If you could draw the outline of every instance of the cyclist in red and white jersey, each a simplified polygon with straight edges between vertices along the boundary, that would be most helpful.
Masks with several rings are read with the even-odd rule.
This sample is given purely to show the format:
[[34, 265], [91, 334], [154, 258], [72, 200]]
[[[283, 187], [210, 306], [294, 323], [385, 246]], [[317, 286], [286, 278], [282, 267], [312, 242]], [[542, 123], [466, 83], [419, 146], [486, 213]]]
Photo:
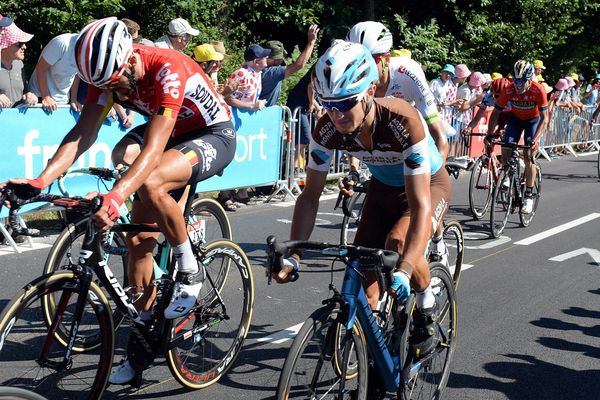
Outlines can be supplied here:
[[[166, 318], [175, 318], [184, 314], [194, 305], [204, 279], [204, 271], [199, 269], [188, 236], [181, 208], [172, 196], [181, 196], [187, 184], [203, 180], [222, 171], [232, 161], [235, 151], [236, 136], [228, 106], [222, 102], [199, 65], [186, 55], [174, 50], [134, 45], [125, 25], [114, 17], [93, 21], [81, 30], [76, 43], [75, 54], [79, 77], [90, 85], [88, 95], [79, 119], [63, 140], [55, 155], [40, 175], [34, 179], [14, 179], [13, 183], [22, 184], [22, 192], [32, 195], [38, 193], [65, 172], [95, 141], [101, 125], [114, 102], [135, 110], [149, 117], [148, 122], [128, 133], [119, 145], [127, 149], [121, 162], [130, 165], [125, 175], [103, 198], [102, 207], [93, 217], [97, 226], [104, 230], [109, 229], [120, 214], [119, 208], [128, 197], [137, 192], [131, 211], [133, 223], [158, 224], [173, 249], [177, 266], [176, 283], [171, 303], [165, 311]], [[143, 296], [136, 302], [142, 320], [150, 317], [155, 290], [152, 284], [152, 251], [156, 244], [157, 234], [139, 233], [127, 236], [129, 251], [129, 283]], [[135, 377], [137, 371], [127, 361], [112, 371], [110, 383], [126, 383]]]

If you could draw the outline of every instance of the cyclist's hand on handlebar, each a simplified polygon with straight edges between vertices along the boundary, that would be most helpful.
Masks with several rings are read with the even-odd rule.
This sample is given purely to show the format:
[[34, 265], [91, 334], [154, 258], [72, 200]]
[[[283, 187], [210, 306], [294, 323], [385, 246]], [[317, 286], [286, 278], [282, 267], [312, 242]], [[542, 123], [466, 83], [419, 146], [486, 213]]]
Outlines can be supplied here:
[[272, 273], [272, 278], [279, 283], [286, 283], [290, 281], [290, 274], [295, 271], [298, 271], [299, 267], [299, 258], [291, 257], [287, 258], [283, 258], [281, 262], [281, 271]]
[[[108, 231], [114, 224], [114, 222], [120, 215], [119, 207], [123, 204], [124, 200], [122, 196], [117, 192], [113, 190], [106, 194], [100, 195], [102, 198], [102, 205], [98, 211], [94, 214], [93, 219], [97, 227], [102, 231]], [[96, 192], [91, 192], [86, 195], [86, 199], [92, 199], [100, 194]]]
[[351, 197], [354, 192], [352, 188], [360, 182], [360, 176], [357, 170], [351, 170], [348, 175], [338, 182], [339, 189], [341, 194], [347, 197]]
[[41, 193], [45, 186], [42, 180], [39, 177], [35, 179], [16, 178], [0, 184], [0, 189], [4, 188], [8, 185], [10, 185], [14, 191], [15, 195], [22, 200], [26, 200], [31, 198]]
[[410, 279], [407, 273], [403, 271], [395, 271], [393, 274], [393, 278], [392, 283], [390, 289], [395, 293], [396, 297], [400, 302], [404, 302], [408, 297], [410, 293]]

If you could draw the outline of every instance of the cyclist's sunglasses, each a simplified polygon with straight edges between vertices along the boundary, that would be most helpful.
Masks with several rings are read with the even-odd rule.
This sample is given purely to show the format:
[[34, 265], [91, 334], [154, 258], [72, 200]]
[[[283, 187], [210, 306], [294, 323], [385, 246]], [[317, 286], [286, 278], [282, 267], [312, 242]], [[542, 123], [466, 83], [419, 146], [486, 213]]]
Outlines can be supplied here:
[[100, 89], [105, 90], [110, 90], [115, 88], [118, 82], [120, 77], [122, 76], [125, 71], [125, 65], [126, 67], [125, 63], [119, 70], [115, 71], [115, 72], [104, 85], [96, 86]]
[[526, 83], [530, 79], [524, 78], [519, 78], [521, 79], [514, 78], [513, 80], [515, 84], [522, 85]]
[[355, 96], [347, 99], [341, 100], [328, 101], [321, 99], [317, 99], [319, 104], [324, 108], [329, 111], [336, 110], [343, 113], [348, 111], [354, 107], [359, 101], [359, 97]]

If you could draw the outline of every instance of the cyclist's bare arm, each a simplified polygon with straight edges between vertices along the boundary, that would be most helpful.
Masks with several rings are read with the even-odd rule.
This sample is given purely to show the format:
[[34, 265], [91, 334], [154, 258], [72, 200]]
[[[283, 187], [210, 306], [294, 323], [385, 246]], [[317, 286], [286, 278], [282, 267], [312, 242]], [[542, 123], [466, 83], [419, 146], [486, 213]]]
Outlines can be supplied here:
[[290, 236], [290, 240], [308, 240], [312, 232], [319, 205], [319, 199], [326, 182], [327, 172], [316, 171], [310, 168], [306, 168], [306, 184], [298, 198], [295, 205], [294, 210]]
[[106, 115], [106, 106], [95, 104], [85, 104], [78, 120], [74, 127], [69, 131], [63, 140], [56, 153], [41, 174], [40, 178], [46, 187], [47, 186], [62, 175], [79, 157], [83, 153], [90, 148], [97, 138], [98, 132]]
[[547, 109], [544, 110], [540, 112], [540, 117], [541, 119], [539, 124], [538, 125], [536, 132], [533, 137], [533, 141], [537, 143], [541, 137], [544, 133], [548, 125], [549, 121], [549, 114]]
[[489, 119], [488, 126], [487, 134], [489, 135], [493, 135], [493, 133], [498, 123], [498, 122], [500, 111], [497, 109], [495, 107], [491, 114]]
[[441, 155], [443, 160], [445, 161], [447, 156], [448, 150], [448, 143], [446, 135], [444, 131], [444, 126], [440, 118], [436, 121], [428, 124], [429, 131], [433, 138], [437, 148]]

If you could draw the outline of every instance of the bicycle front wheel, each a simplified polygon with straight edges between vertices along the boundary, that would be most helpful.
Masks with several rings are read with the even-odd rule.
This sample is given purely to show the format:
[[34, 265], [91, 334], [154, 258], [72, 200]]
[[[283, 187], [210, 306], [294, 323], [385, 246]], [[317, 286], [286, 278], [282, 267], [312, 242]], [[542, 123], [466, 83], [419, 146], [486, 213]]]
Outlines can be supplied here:
[[200, 293], [198, 305], [186, 315], [175, 321], [171, 341], [172, 349], [168, 352], [167, 359], [168, 365], [174, 377], [184, 386], [196, 389], [208, 386], [218, 381], [233, 364], [242, 347], [250, 326], [254, 299], [253, 276], [251, 266], [244, 252], [235, 244], [229, 241], [222, 240], [208, 243], [200, 261], [205, 267], [206, 277]]
[[484, 155], [478, 158], [475, 163], [471, 172], [469, 187], [469, 204], [472, 215], [476, 220], [480, 220], [486, 213], [491, 203], [493, 187], [493, 177], [491, 169], [491, 162], [493, 162], [490, 158]]
[[529, 226], [533, 219], [539, 203], [541, 191], [542, 179], [541, 172], [541, 168], [537, 164], [535, 165], [536, 171], [536, 176], [533, 189], [533, 207], [531, 213], [527, 214], [519, 213], [521, 225], [525, 227]]
[[[43, 274], [51, 274], [55, 272], [72, 269], [78, 265], [78, 259], [89, 221], [89, 217], [84, 217], [77, 221], [69, 224], [60, 234], [51, 249], [45, 262]], [[127, 256], [121, 256], [105, 253], [104, 260], [122, 287], [126, 288], [128, 284], [127, 273]], [[42, 309], [44, 313], [44, 320], [49, 327], [53, 319], [57, 300], [52, 294], [42, 298]], [[85, 351], [93, 349], [99, 345], [99, 333], [90, 330], [87, 337], [80, 341], [82, 347], [76, 347], [75, 351]], [[120, 232], [110, 232], [108, 238], [110, 246], [126, 247], [124, 234]], [[123, 319], [123, 315], [117, 308], [112, 299], [108, 301], [113, 314], [114, 327], [119, 327]], [[61, 325], [56, 333], [64, 338], [68, 336], [68, 327]], [[96, 278], [95, 283], [102, 287], [100, 280]]]
[[[507, 171], [503, 171], [498, 182], [495, 186], [493, 192], [493, 198], [491, 206], [490, 221], [490, 227], [493, 238], [499, 238], [505, 229], [508, 219], [509, 214], [511, 213], [514, 196], [514, 176]], [[508, 187], [503, 183], [508, 182]]]
[[[114, 334], [113, 323], [107, 299], [100, 288], [92, 282], [87, 297], [87, 302], [81, 319], [76, 322], [74, 313], [77, 301], [80, 295], [81, 283], [75, 274], [69, 271], [65, 271], [41, 277], [26, 286], [24, 293], [12, 300], [4, 309], [0, 318], [0, 385], [4, 385], [26, 389], [53, 399], [100, 399], [105, 389], [112, 364], [114, 345]], [[39, 301], [45, 296], [54, 296], [57, 300], [57, 308], [49, 328], [45, 325], [43, 311]], [[85, 341], [90, 330], [98, 336], [97, 343], [93, 350], [86, 352], [72, 352], [70, 357], [66, 357], [66, 345], [73, 340], [75, 348], [85, 348]], [[79, 331], [74, 339], [58, 334], [58, 326], [62, 325], [71, 328], [75, 323]]]
[[440, 399], [442, 392], [446, 385], [450, 372], [451, 359], [456, 348], [456, 332], [457, 316], [456, 295], [451, 277], [442, 263], [434, 263], [430, 266], [431, 274], [431, 285], [438, 308], [440, 317], [437, 326], [440, 342], [432, 353], [417, 360], [413, 359], [408, 350], [408, 341], [404, 340], [401, 346], [401, 360], [406, 360], [402, 373], [401, 387], [398, 393], [398, 398], [404, 400], [412, 399], [425, 400]]
[[[292, 344], [279, 379], [276, 400], [291, 399], [345, 399], [362, 400], [367, 398], [367, 377], [368, 373], [367, 354], [359, 323], [355, 320], [355, 327], [350, 333], [346, 331], [341, 311], [334, 305], [329, 305], [314, 311], [303, 325]], [[344, 390], [340, 393], [342, 382]]]
[[462, 228], [459, 222], [455, 220], [453, 220], [446, 223], [444, 227], [443, 234], [444, 243], [445, 243], [448, 249], [448, 264], [449, 272], [456, 288], [458, 287], [464, 255], [464, 236]]
[[366, 194], [362, 192], [355, 192], [349, 202], [348, 207], [351, 216], [344, 215], [342, 222], [340, 237], [340, 243], [345, 245], [353, 243], [356, 232], [360, 222], [363, 206]]

